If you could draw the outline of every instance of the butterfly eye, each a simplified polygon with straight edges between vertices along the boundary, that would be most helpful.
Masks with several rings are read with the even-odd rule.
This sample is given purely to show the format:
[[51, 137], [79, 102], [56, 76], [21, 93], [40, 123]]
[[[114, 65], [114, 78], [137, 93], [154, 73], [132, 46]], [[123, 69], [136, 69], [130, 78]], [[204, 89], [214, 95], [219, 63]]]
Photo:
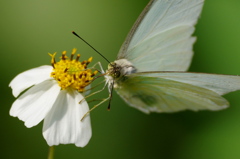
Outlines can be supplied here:
[[120, 76], [120, 72], [118, 68], [116, 71], [115, 69], [114, 76], [116, 78], [118, 78]]

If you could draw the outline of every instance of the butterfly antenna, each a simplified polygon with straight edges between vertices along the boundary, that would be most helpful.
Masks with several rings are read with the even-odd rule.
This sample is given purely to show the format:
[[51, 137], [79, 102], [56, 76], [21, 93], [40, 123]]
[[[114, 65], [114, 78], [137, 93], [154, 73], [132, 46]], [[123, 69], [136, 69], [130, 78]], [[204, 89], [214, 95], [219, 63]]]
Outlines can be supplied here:
[[111, 91], [109, 101], [108, 108], [106, 109], [110, 110], [111, 103], [113, 91], [114, 81], [113, 82], [111, 85]]
[[80, 36], [75, 32], [73, 30], [72, 33], [80, 39], [86, 44], [90, 47], [101, 56], [110, 64], [110, 61], [106, 58], [97, 50], [91, 45]]

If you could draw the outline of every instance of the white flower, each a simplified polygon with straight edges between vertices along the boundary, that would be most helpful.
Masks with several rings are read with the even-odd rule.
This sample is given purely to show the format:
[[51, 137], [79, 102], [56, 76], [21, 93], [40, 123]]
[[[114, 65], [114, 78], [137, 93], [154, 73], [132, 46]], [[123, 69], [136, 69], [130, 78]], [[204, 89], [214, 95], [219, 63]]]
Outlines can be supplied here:
[[[76, 146], [83, 147], [89, 142], [92, 133], [91, 130], [90, 115], [86, 116], [83, 121], [80, 121], [83, 116], [89, 110], [87, 102], [83, 100], [80, 105], [79, 102], [85, 97], [79, 92], [83, 92], [85, 87], [89, 85], [94, 76], [97, 72], [93, 72], [89, 69], [86, 69], [87, 65], [91, 62], [92, 58], [91, 57], [88, 61], [78, 62], [80, 55], [78, 54], [76, 59], [72, 59], [77, 49], [74, 48], [70, 59], [67, 58], [65, 50], [63, 53], [59, 62], [55, 62], [55, 52], [52, 56], [52, 66], [42, 66], [24, 72], [16, 76], [11, 82], [9, 86], [12, 88], [14, 97], [18, 97], [21, 92], [23, 93], [13, 104], [10, 111], [10, 115], [16, 117], [25, 122], [25, 126], [29, 128], [34, 126], [41, 122], [44, 118], [43, 135], [49, 146], [61, 144], [65, 144], [74, 143]], [[23, 91], [29, 88], [27, 91], [23, 92]]]

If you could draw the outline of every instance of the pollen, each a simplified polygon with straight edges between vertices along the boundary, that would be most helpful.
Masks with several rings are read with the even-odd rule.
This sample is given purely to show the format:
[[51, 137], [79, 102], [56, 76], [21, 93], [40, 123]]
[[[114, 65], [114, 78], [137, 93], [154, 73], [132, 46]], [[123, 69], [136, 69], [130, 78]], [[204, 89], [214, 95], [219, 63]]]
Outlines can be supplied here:
[[93, 71], [92, 69], [88, 69], [87, 66], [92, 60], [91, 56], [89, 59], [82, 62], [79, 61], [80, 55], [81, 54], [77, 54], [76, 59], [74, 59], [74, 56], [77, 50], [74, 48], [71, 53], [71, 57], [69, 59], [66, 55], [67, 51], [63, 51], [59, 62], [56, 62], [55, 58], [56, 54], [56, 52], [52, 54], [48, 53], [51, 57], [51, 63], [53, 67], [53, 71], [52, 71], [50, 76], [54, 78], [62, 89], [67, 89], [65, 88], [71, 87], [74, 89], [79, 90], [77, 91], [82, 92], [86, 89], [84, 88], [89, 85], [94, 78], [94, 76], [99, 72], [97, 71]]

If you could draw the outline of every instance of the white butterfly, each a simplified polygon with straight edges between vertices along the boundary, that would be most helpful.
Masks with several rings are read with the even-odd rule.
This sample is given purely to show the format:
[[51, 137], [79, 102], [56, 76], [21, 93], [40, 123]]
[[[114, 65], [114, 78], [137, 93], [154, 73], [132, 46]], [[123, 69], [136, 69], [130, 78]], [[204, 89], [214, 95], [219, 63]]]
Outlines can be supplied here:
[[141, 14], [130, 31], [117, 56], [117, 60], [109, 64], [105, 75], [110, 94], [113, 87], [117, 92], [129, 105], [138, 109], [145, 113], [156, 112], [174, 112], [188, 109], [194, 111], [207, 109], [210, 110], [219, 110], [228, 107], [229, 104], [227, 100], [220, 95], [240, 89], [240, 76], [185, 72], [189, 66], [193, 55], [192, 46], [197, 38], [191, 36], [194, 31], [194, 27], [201, 12], [204, 0], [151, 0]]

